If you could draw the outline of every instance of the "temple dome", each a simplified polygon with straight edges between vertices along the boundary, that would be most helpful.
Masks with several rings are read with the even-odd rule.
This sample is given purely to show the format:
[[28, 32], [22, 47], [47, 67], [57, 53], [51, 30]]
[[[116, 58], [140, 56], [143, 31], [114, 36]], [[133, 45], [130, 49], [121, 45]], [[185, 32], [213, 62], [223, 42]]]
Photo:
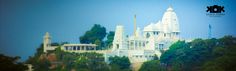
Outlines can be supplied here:
[[162, 23], [164, 27], [163, 26], [163, 31], [166, 32], [178, 32], [179, 30], [179, 25], [177, 16], [172, 7], [169, 7], [164, 14], [162, 19]]

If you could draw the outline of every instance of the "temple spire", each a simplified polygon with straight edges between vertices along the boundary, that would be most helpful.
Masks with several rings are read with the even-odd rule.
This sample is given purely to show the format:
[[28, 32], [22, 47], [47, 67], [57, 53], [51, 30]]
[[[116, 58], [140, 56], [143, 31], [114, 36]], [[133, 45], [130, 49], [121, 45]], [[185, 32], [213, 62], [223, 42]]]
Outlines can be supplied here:
[[133, 35], [136, 36], [136, 13], [134, 16], [134, 30]]
[[170, 6], [168, 7], [167, 11], [173, 11], [172, 5], [168, 5]]

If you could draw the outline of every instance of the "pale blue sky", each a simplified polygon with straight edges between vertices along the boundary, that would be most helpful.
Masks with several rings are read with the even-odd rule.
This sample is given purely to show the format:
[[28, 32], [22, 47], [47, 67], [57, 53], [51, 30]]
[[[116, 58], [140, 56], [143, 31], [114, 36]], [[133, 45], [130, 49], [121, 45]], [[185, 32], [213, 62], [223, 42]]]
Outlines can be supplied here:
[[[127, 35], [131, 34], [133, 30], [133, 17], [136, 13], [137, 17], [137, 24], [141, 29], [152, 22], [156, 22], [161, 19], [168, 6], [172, 5], [178, 17], [180, 26], [181, 33], [181, 37], [186, 39], [193, 38], [207, 38], [208, 30], [208, 24], [212, 24], [212, 33], [213, 37], [221, 37], [225, 35], [236, 35], [235, 28], [235, 16], [236, 18], [235, 0], [171, 0], [121, 0], [117, 1], [113, 0], [43, 0], [39, 1], [31, 0], [24, 0], [20, 1], [16, 0], [15, 2], [11, 1], [4, 1], [0, 2], [0, 46], [0, 53], [13, 56], [21, 56], [24, 60], [35, 53], [37, 47], [42, 43], [45, 32], [49, 32], [52, 37], [52, 42], [66, 42], [79, 43], [79, 38], [85, 31], [89, 29], [95, 24], [100, 24], [106, 27], [108, 31], [114, 31], [117, 24], [124, 25], [125, 31]], [[206, 16], [206, 7], [215, 4], [225, 6], [225, 15], [221, 17], [212, 17]]]

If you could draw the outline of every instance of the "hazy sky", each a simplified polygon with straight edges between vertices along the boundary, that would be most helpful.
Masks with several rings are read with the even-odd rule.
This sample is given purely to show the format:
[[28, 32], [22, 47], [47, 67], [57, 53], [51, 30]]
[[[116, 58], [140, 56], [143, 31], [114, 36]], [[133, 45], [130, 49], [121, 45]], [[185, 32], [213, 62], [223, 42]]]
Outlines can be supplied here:
[[[212, 36], [217, 38], [221, 37], [225, 35], [236, 35], [235, 29], [236, 13], [236, 0], [118, 0], [81, 0], [24, 0], [20, 1], [16, 0], [17, 1], [0, 1], [0, 53], [13, 56], [21, 56], [24, 61], [29, 56], [34, 54], [36, 50], [42, 42], [45, 32], [49, 32], [52, 37], [52, 42], [64, 42], [79, 43], [79, 37], [83, 34], [95, 24], [100, 24], [106, 27], [108, 31], [114, 31], [117, 24], [124, 25], [126, 35], [130, 35], [133, 30], [133, 18], [136, 13], [137, 16], [137, 26], [141, 28], [141, 29], [152, 22], [156, 22], [161, 19], [163, 15], [167, 8], [171, 5], [176, 13], [178, 17], [180, 26], [181, 33], [181, 37], [185, 39], [196, 38], [207, 38], [208, 30], [208, 25], [211, 24], [212, 26]], [[207, 6], [216, 5], [224, 6], [225, 8], [224, 16], [218, 17], [210, 17], [206, 15]]]

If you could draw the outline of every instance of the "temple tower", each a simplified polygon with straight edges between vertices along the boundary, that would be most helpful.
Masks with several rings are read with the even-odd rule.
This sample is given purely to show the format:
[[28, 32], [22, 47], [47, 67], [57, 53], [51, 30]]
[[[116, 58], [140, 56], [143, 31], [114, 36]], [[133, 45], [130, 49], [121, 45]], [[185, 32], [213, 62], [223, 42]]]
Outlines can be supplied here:
[[47, 49], [51, 47], [51, 38], [48, 32], [47, 31], [44, 37], [43, 44], [43, 48], [44, 52], [47, 52]]
[[113, 43], [113, 49], [111, 50], [121, 49], [125, 49], [126, 48], [125, 45], [126, 45], [125, 42], [126, 44], [125, 39], [126, 38], [124, 32], [124, 27], [120, 25], [116, 27], [116, 29], [114, 38]]
[[137, 35], [136, 32], [137, 31], [136, 26], [136, 15], [134, 15], [134, 30], [133, 35], [136, 36]]

